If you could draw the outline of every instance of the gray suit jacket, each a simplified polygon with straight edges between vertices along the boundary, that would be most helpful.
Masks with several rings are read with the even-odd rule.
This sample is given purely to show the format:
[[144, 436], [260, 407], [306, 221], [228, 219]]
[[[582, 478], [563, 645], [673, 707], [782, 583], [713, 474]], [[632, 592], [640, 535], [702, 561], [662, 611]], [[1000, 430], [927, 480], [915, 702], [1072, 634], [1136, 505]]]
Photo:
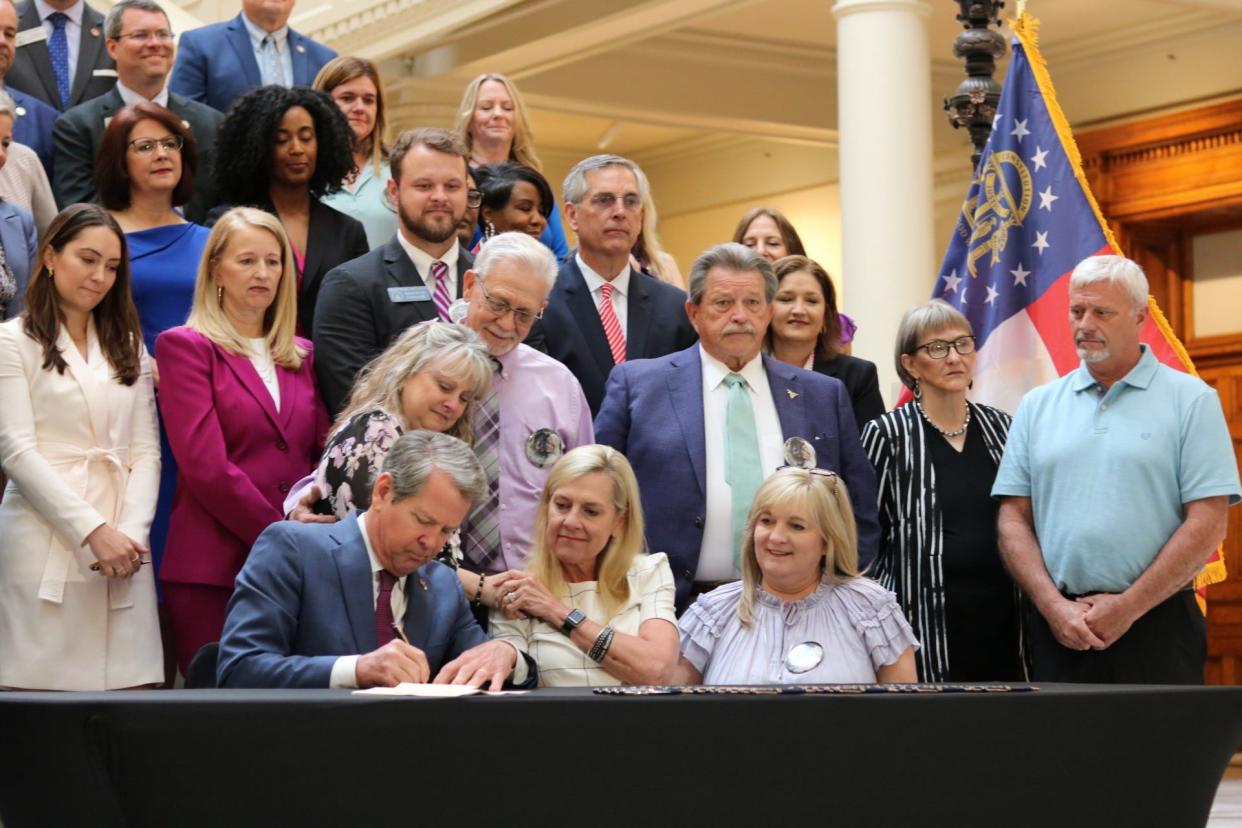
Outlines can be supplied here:
[[[53, 189], [59, 209], [74, 203], [92, 201], [96, 198], [95, 175], [97, 154], [107, 123], [124, 104], [119, 92], [114, 88], [105, 94], [72, 108], [57, 119], [53, 131], [55, 162]], [[207, 213], [216, 203], [213, 169], [215, 135], [223, 114], [207, 106], [170, 92], [168, 108], [188, 126], [196, 141], [198, 162], [193, 195], [185, 208], [186, 219], [202, 224]]]
[[[57, 88], [46, 39], [37, 39], [17, 48], [12, 66], [4, 79], [5, 84], [35, 97], [58, 111], [63, 111], [103, 94], [114, 88], [117, 78], [114, 62], [107, 52], [103, 32], [104, 16], [86, 4], [84, 8], [76, 68], [68, 102], [61, 102]], [[30, 0], [17, 4], [19, 40], [22, 32], [42, 28], [37, 9]]]

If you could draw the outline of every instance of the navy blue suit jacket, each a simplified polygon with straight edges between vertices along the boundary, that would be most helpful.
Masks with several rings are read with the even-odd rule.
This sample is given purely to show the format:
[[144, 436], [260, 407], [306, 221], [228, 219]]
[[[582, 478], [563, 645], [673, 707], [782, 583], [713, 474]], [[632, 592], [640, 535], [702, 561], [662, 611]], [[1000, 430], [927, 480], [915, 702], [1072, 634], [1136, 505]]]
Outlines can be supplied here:
[[[697, 344], [685, 350], [659, 359], [626, 362], [612, 370], [604, 401], [595, 421], [596, 440], [626, 454], [639, 481], [650, 552], [666, 552], [676, 580], [678, 609], [686, 605], [699, 558], [706, 516], [706, 456], [700, 348]], [[763, 361], [784, 438], [801, 436], [814, 446], [818, 467], [838, 472], [848, 487], [858, 529], [860, 567], [868, 566], [877, 554], [879, 535], [874, 469], [863, 452], [848, 393], [840, 381], [764, 357]]]
[[14, 275], [17, 288], [16, 294], [0, 316], [0, 320], [15, 318], [24, 306], [24, 295], [28, 286], [32, 263], [36, 254], [38, 241], [36, 228], [31, 214], [17, 205], [0, 199], [0, 243], [3, 247], [6, 260]]
[[[604, 397], [608, 376], [615, 366], [595, 301], [575, 259], [572, 255], [561, 267], [542, 318], [527, 339], [527, 343], [546, 352], [569, 368], [581, 385], [593, 415], [597, 414]], [[627, 299], [626, 360], [660, 357], [681, 350], [697, 342], [698, 337], [685, 312], [686, 292], [641, 272], [631, 270]], [[542, 345], [533, 345], [531, 339], [542, 340]]]
[[[169, 87], [171, 91], [225, 113], [237, 98], [263, 84], [247, 29], [240, 13], [232, 19], [185, 32], [181, 36]], [[321, 67], [336, 56], [335, 51], [290, 29], [287, 44], [291, 50], [294, 86], [310, 86]]]
[[17, 107], [17, 116], [13, 128], [13, 140], [31, 148], [38, 156], [46, 172], [49, 182], [53, 179], [53, 126], [60, 112], [33, 96], [11, 87], [4, 89], [9, 93]]
[[[335, 524], [305, 524], [289, 521], [274, 523], [260, 535], [236, 580], [220, 644], [216, 683], [221, 687], [278, 688], [328, 688], [332, 668], [338, 656], [365, 654], [377, 648], [372, 568], [355, 515]], [[402, 626], [411, 644], [425, 653], [432, 676], [463, 651], [489, 640], [472, 615], [455, 572], [434, 560], [407, 577], [407, 607]]]

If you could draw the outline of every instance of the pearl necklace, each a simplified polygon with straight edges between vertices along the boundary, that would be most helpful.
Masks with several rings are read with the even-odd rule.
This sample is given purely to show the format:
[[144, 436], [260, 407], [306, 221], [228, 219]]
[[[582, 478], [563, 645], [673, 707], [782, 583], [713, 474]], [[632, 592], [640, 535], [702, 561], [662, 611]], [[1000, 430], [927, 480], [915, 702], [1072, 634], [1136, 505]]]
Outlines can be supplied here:
[[919, 400], [915, 400], [914, 403], [919, 412], [926, 421], [937, 431], [947, 438], [953, 438], [961, 435], [966, 432], [971, 420], [971, 416], [969, 404], [965, 402], [965, 418], [961, 427], [953, 432], [946, 431], [938, 426], [926, 413]]

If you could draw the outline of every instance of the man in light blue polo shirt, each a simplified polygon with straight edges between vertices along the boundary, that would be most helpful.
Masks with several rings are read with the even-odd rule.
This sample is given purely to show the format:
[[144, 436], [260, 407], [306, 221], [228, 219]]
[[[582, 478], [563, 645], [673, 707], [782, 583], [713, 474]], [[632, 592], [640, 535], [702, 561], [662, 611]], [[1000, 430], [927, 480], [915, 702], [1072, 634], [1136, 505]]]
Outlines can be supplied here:
[[1242, 499], [1231, 439], [1216, 392], [1199, 379], [1160, 364], [1139, 338], [1147, 313], [1147, 279], [1137, 264], [1120, 256], [1096, 256], [1082, 261], [1070, 276], [1070, 325], [1082, 364], [1075, 372], [1029, 392], [1018, 407], [992, 493], [1001, 498], [999, 530], [1002, 559], [1036, 610], [1027, 619], [1034, 680], [1105, 683], [1202, 683], [1206, 653], [1205, 623], [1189, 586], [1225, 535], [1228, 508]]

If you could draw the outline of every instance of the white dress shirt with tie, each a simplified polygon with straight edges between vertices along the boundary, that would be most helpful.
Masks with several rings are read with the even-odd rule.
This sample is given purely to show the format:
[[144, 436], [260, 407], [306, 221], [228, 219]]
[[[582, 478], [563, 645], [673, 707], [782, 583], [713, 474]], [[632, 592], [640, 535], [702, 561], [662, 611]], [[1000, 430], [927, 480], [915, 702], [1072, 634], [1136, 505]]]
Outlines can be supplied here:
[[[612, 300], [614, 311], [623, 333], [628, 341], [628, 288], [631, 272], [630, 266], [626, 264], [622, 271], [610, 281], [613, 287]], [[603, 300], [602, 287], [608, 281], [587, 265], [580, 254], [576, 254], [575, 260], [582, 273], [587, 286], [591, 293], [594, 304], [598, 311]]]
[[434, 258], [408, 241], [399, 229], [396, 236], [399, 243], [415, 266], [429, 291], [434, 294], [435, 290], [435, 285], [431, 275], [431, 265], [438, 260], [447, 266], [446, 283], [450, 303], [458, 297], [457, 286], [459, 275], [457, 271], [457, 265], [459, 254], [459, 243], [455, 240], [451, 248], [439, 259]]

